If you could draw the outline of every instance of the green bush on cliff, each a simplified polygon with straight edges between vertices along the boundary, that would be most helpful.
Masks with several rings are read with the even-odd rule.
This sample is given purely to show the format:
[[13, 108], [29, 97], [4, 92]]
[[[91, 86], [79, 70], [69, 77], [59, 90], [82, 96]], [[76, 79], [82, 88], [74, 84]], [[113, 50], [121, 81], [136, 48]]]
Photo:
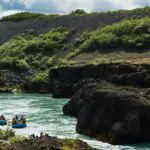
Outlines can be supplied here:
[[30, 67], [28, 63], [23, 59], [19, 59], [18, 57], [4, 57], [6, 58], [2, 58], [0, 61], [0, 69], [4, 69], [8, 68], [15, 69], [19, 71], [27, 71]]
[[35, 37], [31, 40], [27, 42], [29, 43], [25, 45], [24, 49], [23, 49], [25, 53], [29, 54], [30, 53], [37, 53], [35, 54], [39, 53], [46, 54], [50, 55], [48, 54], [53, 54], [57, 51], [61, 50], [62, 47], [63, 49], [64, 43], [67, 39], [69, 35], [69, 32], [64, 30], [65, 29], [58, 28], [60, 29], [56, 29], [52, 30], [49, 32], [45, 34], [41, 34], [40, 36], [36, 37]]
[[112, 25], [108, 25], [102, 28], [100, 28], [94, 32], [93, 33], [90, 38], [83, 43], [79, 48], [81, 52], [96, 51], [96, 50], [100, 51], [104, 51], [105, 52], [108, 48], [110, 52], [113, 49], [132, 50], [130, 49], [136, 50], [143, 49], [147, 49], [149, 48], [150, 34], [150, 19], [148, 18], [142, 18], [144, 19], [140, 19], [126, 20], [119, 22], [121, 23], [116, 23]]
[[8, 140], [10, 138], [15, 136], [15, 132], [11, 129], [7, 128], [6, 130], [0, 130], [0, 140]]
[[38, 83], [42, 83], [47, 82], [48, 76], [48, 72], [41, 72], [43, 73], [39, 72], [41, 73], [37, 73], [27, 78], [29, 79], [26, 79], [30, 82]]
[[[81, 142], [78, 138], [77, 140], [73, 139], [63, 139], [62, 142], [63, 143], [62, 150], [77, 150], [81, 149], [82, 146], [78, 143], [82, 143]], [[87, 146], [86, 148], [88, 148], [85, 150], [92, 150], [92, 148]], [[84, 146], [85, 146], [85, 145], [84, 144]]]
[[45, 70], [48, 66], [52, 65], [53, 61], [53, 55], [62, 50], [70, 34], [70, 32], [62, 28], [58, 28], [56, 29], [51, 30], [47, 33], [43, 34], [41, 34], [37, 36], [26, 34], [22, 36], [19, 36], [0, 46], [0, 68], [16, 68], [19, 70], [25, 70], [25, 71], [29, 69], [41, 70]]

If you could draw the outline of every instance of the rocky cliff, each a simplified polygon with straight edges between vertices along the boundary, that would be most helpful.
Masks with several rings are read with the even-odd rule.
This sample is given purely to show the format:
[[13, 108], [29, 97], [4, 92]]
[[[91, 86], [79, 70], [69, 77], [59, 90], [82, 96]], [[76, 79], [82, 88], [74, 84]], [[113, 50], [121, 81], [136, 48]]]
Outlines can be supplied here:
[[94, 82], [89, 84], [85, 84], [72, 98], [64, 107], [63, 110], [64, 114], [77, 117], [78, 119], [76, 130], [79, 133], [91, 136], [96, 138], [102, 141], [107, 142], [113, 144], [125, 144], [141, 142], [148, 142], [150, 139], [149, 133], [150, 117], [149, 119], [150, 111], [150, 103], [149, 99], [150, 97], [150, 93], [149, 89], [145, 89], [132, 87], [114, 86], [103, 81], [99, 82]]

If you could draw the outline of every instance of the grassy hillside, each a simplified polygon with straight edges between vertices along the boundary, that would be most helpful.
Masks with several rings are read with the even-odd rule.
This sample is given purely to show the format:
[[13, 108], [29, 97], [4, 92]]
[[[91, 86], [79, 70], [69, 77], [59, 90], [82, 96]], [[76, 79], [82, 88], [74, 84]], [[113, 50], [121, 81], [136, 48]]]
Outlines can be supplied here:
[[[138, 52], [144, 52], [149, 50], [150, 46], [150, 18], [145, 18], [141, 19], [137, 19], [125, 20], [115, 24], [102, 27], [93, 32], [87, 31], [82, 33], [73, 43], [68, 43], [71, 45], [67, 47], [67, 52], [61, 51], [67, 46], [67, 42], [72, 32], [61, 28], [51, 30], [47, 33], [38, 35], [39, 36], [32, 35], [32, 31], [28, 31], [25, 35], [19, 36], [0, 46], [0, 69], [13, 68], [19, 71], [26, 71], [32, 69], [39, 71], [42, 71], [47, 69], [54, 65], [66, 65], [71, 62], [72, 58], [76, 57], [80, 54], [85, 53], [94, 53], [95, 51], [101, 53], [109, 53], [117, 51]], [[54, 62], [55, 58], [57, 58], [57, 62]], [[57, 55], [61, 53], [61, 55]]]
[[66, 29], [62, 28], [52, 29], [48, 32], [43, 34], [35, 35], [32, 30], [29, 30], [25, 33], [7, 42], [0, 46], [0, 70], [5, 70], [3, 69], [12, 70], [20, 73], [25, 72], [29, 72], [29, 76], [26, 77], [29, 82], [43, 82], [47, 81], [47, 77], [48, 73], [52, 68], [57, 67], [77, 65], [95, 64], [117, 62], [144, 63], [150, 63], [149, 59], [150, 55], [150, 18], [146, 17], [141, 19], [126, 19], [117, 23], [111, 25], [107, 25], [99, 28], [94, 31], [92, 30], [87, 30], [72, 38], [73, 30]]
[[150, 45], [149, 40], [150, 42], [150, 18], [142, 18], [144, 19], [139, 19], [125, 20], [119, 23], [113, 24], [114, 25], [109, 25], [99, 29], [92, 33], [92, 34], [88, 40], [87, 40], [79, 47], [80, 51], [81, 52], [85, 51], [86, 52], [91, 51], [95, 51], [97, 50], [101, 52], [104, 51], [104, 52], [108, 50], [109, 52], [114, 49], [121, 49], [135, 51], [140, 51], [140, 49], [149, 49]]
[[15, 70], [19, 72], [23, 72], [32, 71], [32, 73], [37, 75], [38, 71], [39, 72], [39, 76], [33, 77], [34, 80], [43, 80], [44, 76], [40, 73], [43, 72], [47, 72], [47, 69], [52, 65], [55, 54], [63, 49], [64, 46], [70, 34], [70, 32], [65, 30], [61, 28], [57, 28], [59, 29], [52, 30], [45, 34], [42, 34], [38, 36], [34, 36], [31, 31], [21, 36], [19, 36], [0, 46], [0, 69], [11, 69]]

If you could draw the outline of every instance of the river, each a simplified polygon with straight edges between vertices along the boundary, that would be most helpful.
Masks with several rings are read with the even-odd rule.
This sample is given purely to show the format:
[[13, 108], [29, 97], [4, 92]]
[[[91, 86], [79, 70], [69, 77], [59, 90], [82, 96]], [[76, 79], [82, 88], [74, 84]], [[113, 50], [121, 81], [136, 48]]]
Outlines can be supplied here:
[[[76, 120], [75, 118], [64, 116], [62, 112], [62, 109], [63, 105], [70, 99], [53, 99], [51, 95], [29, 94], [0, 94], [0, 113], [6, 115], [7, 119], [11, 119], [14, 115], [18, 114], [21, 115], [26, 115], [27, 117], [27, 121], [28, 125], [27, 128], [23, 129], [16, 129], [16, 134], [27, 136], [33, 133], [39, 136], [40, 132], [47, 133], [51, 136], [56, 136], [60, 138], [78, 138], [86, 142], [93, 147], [100, 150], [150, 150], [150, 144], [143, 144], [124, 146], [121, 145], [117, 146], [113, 146], [109, 144], [100, 142], [88, 137], [81, 135], [77, 134], [75, 130]], [[2, 128], [6, 128], [6, 126], [4, 127], [0, 127]]]

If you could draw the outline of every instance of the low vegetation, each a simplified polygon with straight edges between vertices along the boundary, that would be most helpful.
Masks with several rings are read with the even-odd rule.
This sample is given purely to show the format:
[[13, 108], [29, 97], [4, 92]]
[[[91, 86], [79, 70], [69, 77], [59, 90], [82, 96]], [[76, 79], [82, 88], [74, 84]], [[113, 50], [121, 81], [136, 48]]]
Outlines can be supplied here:
[[[141, 19], [134, 19], [126, 20], [116, 23], [112, 25], [108, 25], [98, 29], [95, 31], [86, 31], [81, 34], [80, 37], [76, 38], [73, 46], [73, 50], [69, 51], [63, 55], [62, 51], [66, 45], [68, 39], [71, 34], [71, 32], [61, 28], [51, 30], [47, 33], [41, 34], [37, 36], [32, 33], [35, 31], [28, 31], [24, 34], [15, 38], [4, 44], [0, 48], [0, 69], [12, 69], [16, 70], [20, 72], [24, 72], [32, 70], [32, 76], [30, 77], [30, 81], [43, 81], [47, 79], [42, 75], [48, 73], [48, 69], [55, 67], [60, 67], [64, 66], [73, 65], [77, 62], [71, 59], [82, 53], [92, 53], [96, 51], [103, 53], [108, 53], [116, 51], [118, 52], [121, 51], [140, 52], [144, 52], [149, 49], [150, 45], [149, 46], [150, 36], [150, 18], [143, 18]], [[106, 60], [103, 60], [96, 57], [96, 61], [89, 60], [89, 62], [102, 62]], [[60, 56], [59, 57], [59, 53], [62, 53]]]
[[150, 7], [148, 6], [147, 6], [143, 8], [138, 8], [130, 10], [117, 10], [113, 11], [101, 12], [93, 12], [89, 14], [91, 15], [103, 15], [118, 14], [126, 14], [124, 15], [131, 14], [140, 14], [149, 13], [150, 9]]
[[[88, 13], [84, 10], [83, 9], [79, 9], [75, 10], [70, 13], [64, 16], [86, 16], [97, 15], [95, 16], [103, 15], [118, 14], [118, 15], [121, 14], [126, 14], [124, 15], [131, 14], [141, 14], [148, 13], [150, 12], [150, 8], [148, 5], [147, 7], [134, 9], [132, 10], [118, 10], [114, 11], [100, 12], [94, 12]], [[15, 22], [27, 20], [33, 19], [44, 18], [42, 17], [51, 18], [58, 17], [61, 15], [57, 14], [51, 14], [47, 15], [38, 13], [25, 12], [21, 12], [13, 15], [8, 16], [4, 16], [0, 21], [15, 21]]]
[[5, 130], [0, 130], [0, 140], [9, 141], [7, 142], [13, 143], [25, 140], [25, 138], [21, 136], [15, 135], [15, 133], [12, 129], [8, 128]]
[[78, 52], [91, 52], [95, 51], [104, 52], [111, 52], [114, 50], [136, 51], [142, 52], [140, 51], [144, 50], [148, 50], [150, 46], [149, 44], [150, 38], [150, 19], [148, 18], [142, 18], [144, 19], [139, 19], [125, 20], [118, 23], [112, 25], [108, 25], [102, 28], [100, 28], [91, 34], [90, 38], [84, 41], [83, 44], [80, 45], [79, 48]]
[[59, 139], [55, 137], [50, 137], [50, 136], [42, 138], [38, 137], [39, 138], [26, 138], [20, 135], [15, 135], [15, 133], [12, 129], [8, 128], [5, 130], [0, 130], [0, 149], [3, 150], [7, 149], [18, 150], [24, 150], [24, 148], [28, 149], [28, 150], [40, 148], [54, 149], [71, 150], [81, 149], [82, 150], [92, 150], [92, 148], [85, 143], [80, 140], [68, 139]]
[[[62, 141], [63, 145], [62, 150], [76, 150], [81, 149], [82, 145], [81, 147], [81, 141], [80, 140], [68, 139], [63, 139]], [[91, 150], [93, 149], [89, 147], [88, 149], [88, 146], [86, 150]]]
[[4, 69], [8, 68], [14, 69], [20, 71], [26, 71], [30, 69], [39, 71], [41, 70], [43, 71], [47, 69], [53, 63], [53, 59], [55, 54], [63, 49], [65, 43], [69, 36], [69, 31], [67, 31], [61, 28], [57, 29], [55, 29], [48, 32], [49, 33], [38, 35], [40, 36], [36, 36], [29, 34], [20, 36], [13, 39], [1, 46], [0, 47], [0, 69]]

